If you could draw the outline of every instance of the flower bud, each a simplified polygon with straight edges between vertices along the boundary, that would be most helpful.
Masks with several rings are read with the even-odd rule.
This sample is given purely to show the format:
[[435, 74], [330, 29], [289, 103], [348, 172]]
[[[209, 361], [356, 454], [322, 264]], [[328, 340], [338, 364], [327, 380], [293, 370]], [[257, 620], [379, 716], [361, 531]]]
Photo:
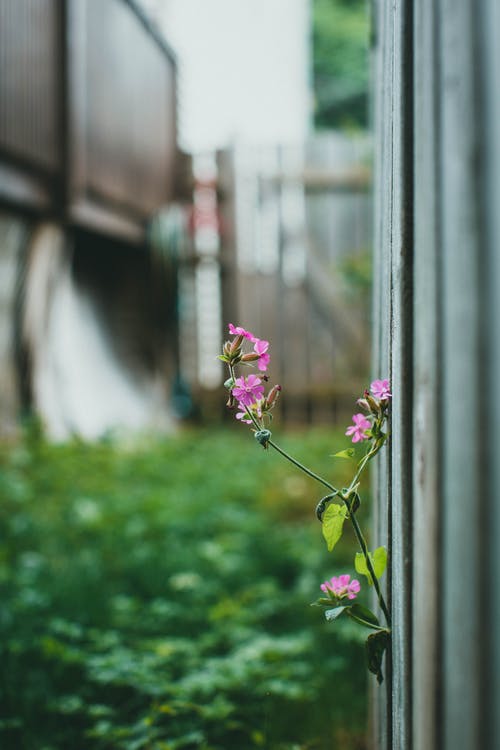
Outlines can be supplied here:
[[380, 412], [380, 403], [369, 394], [366, 395], [366, 400], [369, 405], [370, 409], [370, 410], [373, 414], [378, 415]]
[[223, 351], [224, 355], [229, 356], [230, 356], [230, 351], [231, 343], [230, 341], [226, 341], [223, 347]]
[[266, 408], [271, 408], [275, 402], [278, 397], [280, 392], [281, 392], [282, 388], [279, 384], [273, 386], [266, 399]]
[[233, 341], [230, 346], [230, 355], [232, 355], [236, 353], [240, 348], [243, 341], [245, 337], [241, 334], [239, 334]]
[[369, 412], [371, 411], [370, 406], [366, 398], [358, 398], [356, 402], [359, 406]]
[[251, 362], [255, 361], [259, 359], [259, 355], [255, 353], [247, 353], [242, 356], [241, 359], [242, 362]]
[[263, 429], [255, 432], [254, 436], [257, 441], [261, 445], [266, 449], [268, 448], [268, 443], [271, 438], [272, 434], [268, 429]]

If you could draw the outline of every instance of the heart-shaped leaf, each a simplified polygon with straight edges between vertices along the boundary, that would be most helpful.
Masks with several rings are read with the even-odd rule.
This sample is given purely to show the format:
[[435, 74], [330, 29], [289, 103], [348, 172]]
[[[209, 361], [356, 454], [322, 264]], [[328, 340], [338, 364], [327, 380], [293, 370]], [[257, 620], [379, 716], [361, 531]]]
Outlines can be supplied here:
[[322, 518], [322, 533], [327, 543], [328, 551], [332, 551], [342, 534], [343, 526], [348, 513], [346, 506], [332, 503], [325, 511]]
[[[376, 577], [379, 579], [383, 574], [387, 565], [387, 550], [385, 547], [381, 546], [372, 553], [369, 553], [369, 557]], [[368, 569], [365, 557], [362, 553], [356, 553], [355, 558], [355, 568], [356, 572], [367, 577], [369, 585], [373, 585], [372, 577]]]

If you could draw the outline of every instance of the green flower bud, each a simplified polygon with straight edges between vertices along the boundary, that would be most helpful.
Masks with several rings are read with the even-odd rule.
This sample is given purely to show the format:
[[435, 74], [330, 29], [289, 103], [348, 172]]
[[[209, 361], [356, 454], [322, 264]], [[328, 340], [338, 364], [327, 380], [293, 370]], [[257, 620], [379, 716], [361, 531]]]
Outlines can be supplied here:
[[267, 450], [269, 440], [270, 440], [272, 435], [271, 431], [267, 429], [263, 429], [255, 432], [255, 439]]

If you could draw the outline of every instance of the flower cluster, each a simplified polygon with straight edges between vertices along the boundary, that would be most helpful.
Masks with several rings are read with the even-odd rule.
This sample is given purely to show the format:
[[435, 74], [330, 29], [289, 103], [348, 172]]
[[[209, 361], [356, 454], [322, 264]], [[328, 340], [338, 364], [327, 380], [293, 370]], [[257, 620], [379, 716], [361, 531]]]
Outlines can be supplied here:
[[357, 404], [367, 412], [366, 415], [360, 412], [353, 415], [352, 420], [354, 424], [348, 427], [345, 434], [352, 437], [352, 442], [357, 443], [375, 437], [374, 430], [375, 426], [381, 424], [387, 415], [389, 402], [392, 397], [389, 380], [385, 379], [383, 380], [374, 380], [370, 386], [370, 390], [365, 390], [362, 398], [357, 400]]
[[[257, 361], [258, 369], [263, 372], [266, 371], [270, 361], [270, 355], [268, 354], [269, 342], [258, 338], [248, 331], [238, 326], [235, 327], [233, 324], [228, 324], [229, 332], [237, 337], [238, 345], [241, 346], [241, 342], [239, 341], [239, 337], [250, 340], [254, 345], [253, 353], [243, 355], [242, 360], [246, 362]], [[231, 347], [231, 342], [225, 342], [230, 345]]]
[[355, 599], [361, 588], [358, 580], [354, 579], [351, 582], [349, 573], [336, 577], [332, 577], [329, 581], [325, 581], [320, 587], [322, 591], [330, 597], [339, 600], [346, 597], [351, 600]]
[[[270, 363], [269, 342], [259, 338], [241, 326], [236, 326], [230, 323], [228, 327], [230, 333], [234, 338], [224, 343], [223, 354], [218, 357], [228, 365], [230, 376], [225, 385], [231, 393], [227, 405], [231, 408], [236, 407], [236, 419], [254, 426], [258, 431], [265, 427], [265, 419], [271, 419], [270, 411], [274, 406], [282, 386], [274, 385], [266, 396], [264, 383], [268, 380], [267, 375], [260, 376], [253, 374], [246, 376], [236, 377], [235, 367], [240, 365], [249, 366], [255, 364], [261, 373], [265, 373]], [[243, 347], [246, 341], [250, 342], [254, 348], [250, 351], [244, 351]]]
[[[388, 432], [386, 428], [392, 395], [388, 379], [376, 379], [356, 402], [361, 410], [352, 416], [353, 424], [347, 428], [346, 433], [354, 443], [366, 442], [365, 454], [357, 464], [349, 486], [338, 488], [287, 453], [274, 441], [265, 421], [272, 418], [269, 412], [274, 407], [282, 386], [274, 385], [266, 396], [267, 370], [270, 363], [269, 342], [258, 338], [243, 327], [229, 324], [229, 332], [232, 338], [224, 343], [223, 352], [219, 357], [228, 367], [230, 373], [225, 385], [229, 392], [228, 407], [236, 409], [235, 419], [251, 425], [256, 441], [266, 449], [270, 447], [307, 475], [329, 489], [329, 493], [316, 505], [316, 514], [322, 524], [322, 532], [330, 552], [342, 536], [344, 522], [349, 520], [361, 551], [356, 554], [354, 562], [355, 570], [366, 577], [369, 585], [374, 587], [380, 609], [385, 619], [385, 625], [381, 624], [377, 614], [358, 602], [351, 603], [361, 590], [360, 582], [347, 574], [335, 576], [320, 585], [323, 595], [313, 604], [327, 608], [324, 615], [329, 622], [341, 617], [350, 618], [371, 632], [366, 641], [366, 649], [369, 670], [375, 674], [379, 683], [383, 680], [382, 659], [390, 641], [391, 615], [378, 580], [387, 566], [387, 550], [382, 546], [370, 552], [357, 518], [357, 513], [362, 504], [359, 492], [360, 478], [367, 465], [380, 451], [388, 439]], [[240, 375], [239, 367], [257, 365], [260, 374]], [[335, 456], [352, 459], [355, 451], [351, 449], [338, 452]]]

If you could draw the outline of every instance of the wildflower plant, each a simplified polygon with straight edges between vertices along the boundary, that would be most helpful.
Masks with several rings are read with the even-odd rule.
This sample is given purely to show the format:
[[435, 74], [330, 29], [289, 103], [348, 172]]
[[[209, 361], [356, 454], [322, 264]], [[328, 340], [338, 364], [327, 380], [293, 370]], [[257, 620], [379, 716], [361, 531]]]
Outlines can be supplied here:
[[[249, 425], [258, 443], [265, 449], [272, 448], [297, 468], [329, 490], [316, 506], [316, 515], [322, 526], [322, 532], [331, 553], [342, 535], [346, 520], [352, 526], [360, 551], [355, 554], [354, 567], [356, 573], [365, 577], [368, 585], [374, 589], [379, 610], [378, 614], [355, 600], [361, 589], [360, 582], [344, 572], [319, 585], [322, 595], [312, 604], [324, 608], [327, 621], [348, 617], [370, 632], [366, 641], [367, 667], [376, 676], [379, 683], [383, 681], [382, 662], [384, 653], [388, 646], [391, 632], [391, 617], [379, 583], [387, 565], [387, 549], [382, 546], [370, 551], [357, 518], [361, 503], [359, 491], [361, 477], [368, 464], [381, 450], [388, 438], [387, 425], [392, 395], [388, 379], [375, 380], [356, 402], [360, 410], [352, 418], [353, 424], [348, 427], [345, 433], [355, 445], [362, 444], [364, 452], [357, 464], [349, 486], [338, 488], [290, 455], [273, 440], [270, 426], [273, 411], [281, 391], [281, 385], [273, 385], [266, 394], [268, 379], [266, 372], [270, 362], [269, 343], [240, 326], [229, 325], [229, 332], [233, 338], [225, 342], [220, 358], [227, 366], [230, 375], [224, 384], [229, 393], [227, 407], [235, 411], [235, 419]], [[337, 458], [356, 460], [355, 448], [347, 448], [333, 455]], [[257, 366], [259, 374], [240, 374], [243, 369]]]

